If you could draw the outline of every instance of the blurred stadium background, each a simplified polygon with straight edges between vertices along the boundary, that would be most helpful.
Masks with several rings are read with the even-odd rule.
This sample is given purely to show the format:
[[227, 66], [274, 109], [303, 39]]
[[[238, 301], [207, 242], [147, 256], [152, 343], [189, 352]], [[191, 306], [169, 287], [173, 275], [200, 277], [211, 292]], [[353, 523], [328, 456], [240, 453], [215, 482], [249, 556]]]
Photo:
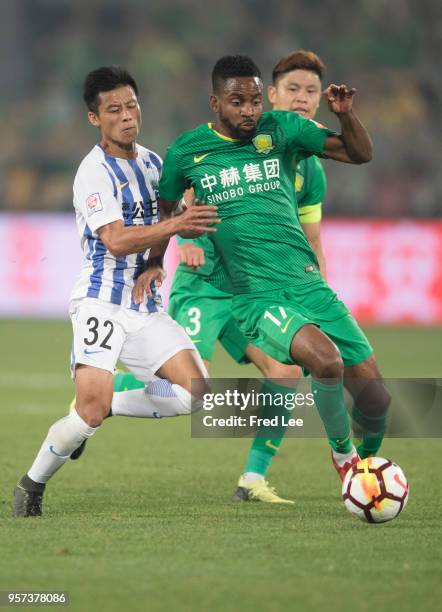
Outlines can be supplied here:
[[[357, 88], [356, 110], [374, 138], [374, 161], [359, 168], [325, 161], [328, 185], [323, 232], [330, 283], [368, 331], [386, 376], [442, 376], [442, 149], [441, 8], [437, 0], [358, 0], [348, 3], [337, 0], [225, 0], [217, 3], [204, 0], [74, 0], [4, 0], [1, 4], [0, 35], [1, 96], [0, 205], [0, 334], [2, 341], [0, 376], [0, 441], [5, 469], [0, 501], [2, 519], [10, 516], [10, 494], [15, 480], [33, 457], [43, 433], [70, 401], [72, 390], [67, 371], [71, 329], [67, 319], [67, 297], [82, 260], [72, 207], [72, 182], [77, 166], [96, 141], [81, 98], [84, 75], [96, 66], [114, 63], [128, 67], [139, 83], [144, 121], [140, 141], [163, 156], [169, 143], [181, 132], [211, 118], [207, 103], [211, 67], [222, 54], [245, 53], [256, 59], [268, 84], [272, 66], [280, 57], [297, 48], [314, 49], [328, 65], [325, 82], [344, 82]], [[315, 440], [310, 448], [321, 450], [312, 463], [299, 451], [308, 447], [289, 440], [275, 472], [277, 485], [293, 485], [305, 503], [297, 506], [295, 527], [285, 509], [278, 514], [279, 526], [269, 508], [232, 509], [227, 501], [248, 445], [187, 443], [189, 432], [184, 420], [141, 427], [124, 421], [109, 424], [90, 451], [90, 460], [56, 480], [51, 498], [53, 523], [44, 521], [39, 531], [6, 520], [1, 588], [71, 588], [81, 609], [90, 609], [91, 597], [106, 603], [108, 611], [127, 608], [123, 585], [142, 599], [129, 605], [129, 609], [145, 609], [144, 596], [149, 595], [152, 610], [179, 609], [235, 609], [237, 595], [244, 609], [281, 609], [297, 601], [301, 610], [342, 609], [342, 592], [350, 595], [353, 610], [428, 609], [439, 604], [441, 593], [431, 578], [440, 565], [434, 540], [440, 536], [440, 495], [433, 507], [432, 486], [440, 475], [429, 452], [440, 450], [440, 441], [386, 441], [387, 448], [417, 481], [403, 529], [368, 533], [352, 523], [348, 539], [338, 537], [348, 526], [339, 503], [334, 475], [328, 473], [313, 482], [326, 458]], [[253, 368], [238, 369], [218, 350], [212, 372], [218, 376], [253, 375]], [[129, 435], [135, 448], [147, 443], [152, 456], [163, 457], [154, 467], [126, 452]], [[340, 570], [328, 556], [328, 547], [353, 564], [352, 574]], [[420, 534], [417, 566], [405, 542], [418, 528]], [[296, 529], [301, 541], [291, 538], [279, 549], [280, 530]], [[131, 481], [134, 471], [152, 485], [135, 492]], [[168, 251], [169, 281], [177, 259], [173, 244]], [[334, 128], [337, 122], [323, 108], [318, 119]], [[416, 464], [408, 461], [411, 452], [428, 478], [418, 482]], [[88, 469], [97, 483], [107, 474], [102, 490], [91, 489]], [[109, 465], [109, 438], [120, 459]], [[147, 507], [155, 519], [145, 532], [144, 513]], [[248, 564], [250, 546], [261, 569]], [[356, 565], [364, 556], [368, 560], [361, 576]], [[387, 551], [382, 561], [376, 551], [387, 542]], [[223, 579], [211, 559], [217, 559], [225, 571]], [[143, 586], [144, 565], [152, 580]], [[115, 574], [121, 575], [122, 585], [111, 585]], [[77, 538], [86, 529], [90, 544]], [[119, 484], [116, 498], [108, 480]], [[169, 481], [161, 479], [165, 465]], [[302, 557], [306, 570], [295, 563]], [[273, 571], [272, 586], [266, 580]]]
[[[331, 283], [362, 323], [404, 323], [434, 325], [442, 324], [442, 227], [440, 223], [442, 200], [442, 150], [440, 146], [442, 90], [438, 50], [441, 40], [441, 11], [438, 3], [406, 0], [360, 0], [349, 6], [337, 0], [302, 2], [251, 0], [209, 3], [199, 0], [169, 0], [164, 2], [79, 0], [23, 0], [3, 2], [0, 29], [2, 88], [0, 123], [4, 145], [0, 154], [0, 177], [3, 195], [0, 201], [0, 238], [4, 251], [0, 266], [1, 293], [0, 316], [66, 317], [67, 296], [82, 259], [72, 213], [72, 179], [79, 162], [95, 141], [96, 135], [88, 124], [81, 96], [84, 74], [98, 65], [117, 63], [129, 67], [140, 84], [144, 123], [140, 140], [162, 156], [176, 135], [210, 118], [207, 99], [211, 66], [222, 53], [249, 53], [259, 64], [268, 83], [275, 60], [297, 47], [316, 50], [328, 66], [325, 82], [346, 82], [357, 87], [357, 109], [374, 139], [375, 155], [371, 164], [357, 168], [325, 161], [329, 191], [324, 207], [324, 237]], [[336, 128], [336, 121], [323, 108], [318, 119]], [[170, 250], [169, 279], [175, 256]]]

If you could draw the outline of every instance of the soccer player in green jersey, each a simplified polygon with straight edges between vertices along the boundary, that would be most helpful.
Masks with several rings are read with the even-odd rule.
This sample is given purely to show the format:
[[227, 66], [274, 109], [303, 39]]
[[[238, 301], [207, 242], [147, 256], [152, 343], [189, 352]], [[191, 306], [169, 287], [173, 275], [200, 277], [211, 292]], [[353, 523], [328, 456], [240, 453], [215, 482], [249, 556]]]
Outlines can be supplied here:
[[375, 436], [365, 437], [360, 452], [371, 453], [382, 437], [389, 397], [380, 380], [380, 376], [370, 345], [345, 306], [321, 278], [317, 260], [303, 233], [294, 207], [293, 158], [314, 154], [349, 163], [363, 163], [371, 159], [371, 141], [352, 109], [354, 92], [346, 87], [329, 86], [326, 93], [330, 110], [336, 114], [341, 124], [342, 134], [338, 135], [294, 113], [278, 111], [262, 113], [262, 82], [259, 70], [248, 57], [223, 57], [215, 66], [210, 104], [217, 117], [216, 124], [206, 124], [182, 135], [168, 150], [160, 186], [164, 209], [172, 211], [185, 190], [192, 186], [199, 201], [217, 205], [222, 222], [211, 240], [216, 256], [220, 257], [232, 287], [234, 314], [247, 338], [250, 342], [281, 363], [301, 365], [312, 374], [316, 405], [323, 420], [332, 450], [333, 462], [341, 477], [358, 456], [351, 439], [349, 416], [343, 402], [342, 389], [343, 377], [355, 400], [354, 413]]
[[[256, 364], [266, 378], [279, 380], [279, 384], [285, 379], [291, 390], [300, 374], [299, 366], [287, 366], [278, 362], [249, 342], [241, 332], [232, 315], [232, 298], [226, 278], [224, 288], [219, 280], [223, 278], [220, 264], [208, 237], [204, 236], [193, 240], [178, 238], [180, 262], [173, 280], [169, 304], [169, 312], [186, 330], [191, 337], [209, 370], [215, 343], [218, 337], [228, 353], [239, 363], [250, 361]], [[274, 109], [297, 112], [303, 116], [313, 119], [319, 107], [324, 66], [320, 58], [310, 51], [298, 50], [281, 59], [274, 67], [272, 84], [268, 89], [268, 97]], [[321, 274], [325, 278], [325, 262], [320, 235], [321, 205], [325, 195], [326, 183], [325, 173], [319, 160], [315, 155], [294, 163], [294, 177], [298, 210], [301, 225], [318, 260]], [[264, 479], [282, 441], [283, 428], [279, 437], [275, 434], [272, 438], [257, 436], [248, 455], [244, 473], [239, 479], [238, 488], [234, 496], [235, 500], [253, 500], [280, 503], [290, 501], [280, 498]]]
[[[295, 112], [306, 118], [314, 119], [320, 104], [322, 89], [322, 83], [325, 67], [321, 59], [312, 51], [297, 50], [282, 58], [274, 67], [272, 73], [272, 85], [268, 87], [268, 98], [272, 105], [273, 110], [279, 110]], [[326, 265], [320, 233], [320, 226], [322, 215], [322, 203], [326, 193], [327, 182], [323, 167], [318, 157], [313, 156], [299, 160], [296, 166], [295, 185], [299, 217], [304, 232], [317, 258], [322, 277], [326, 279]]]
[[[198, 334], [206, 318], [200, 316], [199, 304], [217, 304], [212, 310], [214, 321], [206, 337], [206, 347], [202, 346], [203, 338], [196, 344], [204, 358], [204, 349], [213, 350], [213, 345], [219, 334], [233, 356], [237, 355], [238, 362], [246, 356], [256, 362], [268, 378], [285, 378], [296, 379], [299, 370], [294, 366], [283, 365], [264, 353], [253, 344], [249, 344], [230, 317], [231, 309], [230, 296], [225, 290], [224, 278], [217, 264], [219, 257], [213, 243], [204, 238], [206, 265], [198, 267], [199, 262], [194, 259], [197, 274], [183, 273], [182, 296], [179, 295], [180, 283], [176, 292], [179, 309], [189, 319], [180, 321], [186, 328], [189, 334], [199, 341]], [[355, 378], [362, 375], [374, 377], [377, 372], [373, 358], [369, 357], [365, 365], [366, 356], [371, 354], [371, 347], [350, 317], [346, 317], [344, 328], [338, 332], [343, 336], [339, 345], [345, 365], [346, 385], [357, 399], [354, 413], [366, 428], [378, 430], [375, 435], [364, 441], [359, 450], [362, 456], [376, 452], [382, 438], [384, 418], [388, 400], [373, 378], [371, 385], [365, 385], [365, 393], [359, 393]], [[319, 103], [322, 65], [318, 57], [304, 52], [297, 52], [278, 62], [274, 72], [274, 84], [269, 90], [269, 97], [277, 108], [286, 108], [310, 116], [314, 114]], [[261, 499], [267, 501], [285, 501], [276, 496], [265, 483], [264, 476], [272, 459], [282, 439], [282, 431], [268, 439], [259, 437], [254, 442], [247, 461], [245, 476], [252, 478], [247, 482], [241, 476], [239, 499]], [[301, 187], [300, 183], [304, 178], [304, 190], [308, 187], [312, 175], [311, 166], [304, 173], [298, 164], [297, 188]], [[131, 389], [134, 382], [129, 374], [121, 374], [116, 376], [116, 384], [122, 389]], [[364, 415], [371, 392], [377, 400], [378, 414], [374, 417]], [[316, 216], [313, 226], [317, 234], [319, 229], [318, 200], [306, 198], [303, 202], [313, 205], [310, 209]], [[118, 392], [115, 397], [120, 405], [115, 414], [127, 414], [126, 399]], [[199, 165], [208, 154], [194, 154], [194, 163]], [[321, 169], [317, 158], [307, 158], [315, 163], [312, 169]], [[268, 385], [275, 390], [279, 389], [278, 383], [268, 381]], [[344, 335], [346, 325], [350, 333], [346, 343]], [[193, 295], [193, 302], [184, 303], [189, 294]], [[171, 302], [172, 314], [174, 310], [174, 296], [172, 291]], [[335, 456], [339, 464], [346, 457]], [[250, 182], [250, 190], [255, 189], [253, 178]], [[357, 371], [352, 364], [363, 364]], [[232, 183], [238, 182], [233, 171]], [[137, 415], [145, 416], [143, 407]], [[226, 173], [221, 180], [227, 182]], [[319, 201], [323, 198], [319, 188]], [[297, 193], [303, 201], [302, 191]], [[258, 182], [256, 193], [260, 191]], [[318, 261], [320, 256], [316, 248]], [[131, 415], [135, 408], [130, 408]]]

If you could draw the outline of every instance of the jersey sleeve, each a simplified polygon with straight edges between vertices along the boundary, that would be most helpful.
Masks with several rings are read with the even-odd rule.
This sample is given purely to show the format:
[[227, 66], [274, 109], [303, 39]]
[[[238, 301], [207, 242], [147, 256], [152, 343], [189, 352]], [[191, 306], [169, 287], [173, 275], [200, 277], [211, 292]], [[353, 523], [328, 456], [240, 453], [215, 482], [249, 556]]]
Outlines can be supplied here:
[[86, 223], [93, 232], [105, 225], [118, 220], [123, 220], [122, 210], [117, 198], [117, 189], [113, 177], [103, 164], [94, 164], [93, 167], [87, 166], [80, 167], [75, 179], [73, 188], [74, 202], [74, 207], [84, 218]]
[[290, 152], [300, 157], [307, 157], [312, 154], [317, 155], [323, 155], [324, 143], [328, 136], [337, 134], [334, 131], [310, 119], [307, 119], [293, 112], [282, 113], [280, 118], [280, 122], [287, 138], [287, 145]]
[[302, 200], [298, 201], [299, 217], [302, 224], [319, 222], [322, 217], [322, 203], [325, 199], [327, 184], [326, 176], [321, 163], [317, 158], [311, 158], [311, 168], [307, 190], [303, 195]]
[[162, 173], [159, 185], [160, 197], [168, 201], [176, 201], [180, 199], [188, 185], [180, 163], [180, 157], [174, 145], [172, 145], [168, 150], [163, 162]]

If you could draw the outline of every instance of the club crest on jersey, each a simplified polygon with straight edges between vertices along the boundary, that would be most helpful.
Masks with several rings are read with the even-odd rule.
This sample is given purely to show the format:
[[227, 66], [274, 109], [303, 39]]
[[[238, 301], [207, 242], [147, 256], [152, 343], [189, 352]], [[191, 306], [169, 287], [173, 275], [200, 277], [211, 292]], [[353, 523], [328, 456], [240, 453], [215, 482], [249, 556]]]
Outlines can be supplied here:
[[297, 173], [296, 174], [295, 184], [296, 192], [298, 193], [300, 192], [303, 186], [304, 182], [304, 178], [301, 174]]
[[259, 134], [253, 138], [252, 142], [257, 152], [263, 154], [267, 154], [274, 149], [273, 137], [269, 134]]
[[103, 210], [103, 207], [99, 193], [93, 193], [86, 198], [86, 205], [88, 217], [92, 216], [96, 212]]

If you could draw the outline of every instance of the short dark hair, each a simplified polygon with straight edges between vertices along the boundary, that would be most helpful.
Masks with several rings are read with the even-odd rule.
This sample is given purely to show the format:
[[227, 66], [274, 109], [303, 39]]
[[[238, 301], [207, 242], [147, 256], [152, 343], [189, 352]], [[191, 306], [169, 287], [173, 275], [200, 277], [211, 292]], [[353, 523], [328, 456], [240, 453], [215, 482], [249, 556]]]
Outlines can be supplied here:
[[110, 91], [119, 87], [127, 85], [131, 87], [138, 96], [138, 88], [134, 79], [127, 70], [118, 66], [109, 66], [107, 67], [101, 67], [92, 71], [87, 75], [85, 80], [83, 98], [89, 110], [98, 115], [98, 97], [100, 93]]
[[325, 66], [321, 59], [314, 52], [302, 50], [297, 50], [279, 60], [273, 69], [272, 76], [273, 85], [276, 85], [279, 79], [287, 73], [298, 69], [311, 71], [316, 73], [321, 81], [325, 71]]
[[262, 79], [261, 71], [250, 57], [241, 55], [235, 55], [233, 56], [224, 56], [217, 61], [212, 71], [212, 83], [213, 91], [219, 90], [220, 84], [230, 78], [245, 77], [257, 77]]

